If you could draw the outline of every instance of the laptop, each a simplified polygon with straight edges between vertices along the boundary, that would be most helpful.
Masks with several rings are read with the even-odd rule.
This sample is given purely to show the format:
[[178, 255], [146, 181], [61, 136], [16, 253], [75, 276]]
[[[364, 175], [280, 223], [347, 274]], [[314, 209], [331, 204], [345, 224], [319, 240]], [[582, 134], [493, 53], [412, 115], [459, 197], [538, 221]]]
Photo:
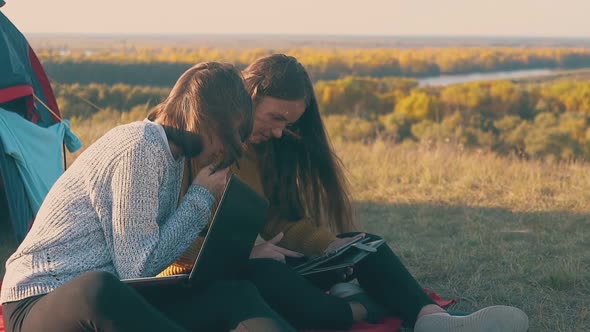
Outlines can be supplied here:
[[239, 278], [239, 273], [244, 265], [248, 260], [252, 249], [259, 233], [267, 219], [268, 201], [248, 186], [236, 176], [232, 175], [227, 183], [204, 240], [203, 244], [190, 273], [169, 276], [122, 279], [123, 282], [135, 287], [150, 286], [159, 284], [184, 283], [195, 287], [213, 281], [234, 279]]

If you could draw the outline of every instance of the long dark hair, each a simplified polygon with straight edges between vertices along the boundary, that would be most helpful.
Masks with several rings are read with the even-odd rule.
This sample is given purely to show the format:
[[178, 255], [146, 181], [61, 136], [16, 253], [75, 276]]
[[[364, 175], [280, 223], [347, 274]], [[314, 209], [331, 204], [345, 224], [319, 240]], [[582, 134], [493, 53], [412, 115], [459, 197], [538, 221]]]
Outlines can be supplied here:
[[258, 59], [243, 71], [246, 88], [250, 94], [255, 105], [266, 96], [289, 101], [304, 100], [306, 104], [305, 111], [299, 120], [289, 128], [293, 133], [284, 135], [279, 139], [271, 139], [256, 146], [264, 190], [271, 204], [270, 217], [295, 221], [305, 218], [310, 218], [319, 226], [327, 226], [336, 231], [342, 232], [352, 230], [354, 226], [350, 196], [341, 161], [335, 154], [327, 136], [319, 111], [311, 79], [303, 66], [293, 57], [281, 54], [276, 54]]
[[[158, 119], [162, 123], [168, 139], [182, 150], [182, 154], [189, 158], [196, 156], [202, 151], [203, 132], [206, 131], [208, 135], [218, 134], [224, 147], [224, 155], [217, 166], [220, 168], [228, 166], [241, 157], [243, 148], [243, 143], [250, 134], [253, 126], [253, 107], [251, 99], [244, 86], [241, 74], [235, 67], [229, 64], [213, 62], [206, 62], [197, 64], [183, 73], [172, 89], [169, 95], [164, 101], [153, 108], [148, 115], [148, 119], [152, 121]], [[238, 124], [238, 136], [234, 129]]]

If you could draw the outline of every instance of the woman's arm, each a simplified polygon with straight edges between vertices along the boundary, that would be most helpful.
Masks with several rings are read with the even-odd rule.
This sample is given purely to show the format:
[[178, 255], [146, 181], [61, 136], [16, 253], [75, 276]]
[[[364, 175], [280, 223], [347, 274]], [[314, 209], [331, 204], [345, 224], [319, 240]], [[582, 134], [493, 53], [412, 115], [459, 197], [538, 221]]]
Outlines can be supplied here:
[[308, 219], [305, 219], [293, 222], [284, 220], [268, 221], [260, 235], [266, 240], [273, 238], [277, 233], [284, 232], [284, 237], [278, 245], [287, 249], [302, 253], [307, 256], [317, 255], [322, 254], [331, 243], [338, 238], [326, 227], [319, 227], [315, 225]]
[[208, 190], [200, 186], [192, 184], [176, 210], [170, 214], [167, 220], [159, 225], [157, 219], [160, 202], [159, 194], [166, 161], [157, 148], [148, 144], [141, 144], [127, 152], [120, 161], [112, 180], [113, 207], [112, 214], [112, 234], [105, 234], [112, 237], [112, 252], [113, 262], [121, 279], [155, 275], [169, 265], [186, 250], [209, 220], [211, 213], [211, 207], [215, 199]]

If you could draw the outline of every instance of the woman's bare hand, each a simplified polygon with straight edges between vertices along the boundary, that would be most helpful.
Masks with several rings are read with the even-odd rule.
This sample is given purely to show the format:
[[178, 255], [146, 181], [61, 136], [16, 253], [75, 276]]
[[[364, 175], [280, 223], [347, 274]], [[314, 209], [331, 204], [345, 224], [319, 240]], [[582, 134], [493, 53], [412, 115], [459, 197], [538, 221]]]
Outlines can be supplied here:
[[269, 258], [274, 259], [278, 261], [285, 262], [285, 257], [295, 257], [297, 258], [305, 256], [298, 252], [293, 251], [277, 246], [277, 245], [283, 238], [284, 234], [281, 232], [272, 239], [266, 242], [256, 245], [251, 252], [250, 259], [259, 258]]
[[192, 183], [198, 185], [202, 186], [209, 190], [215, 197], [219, 197], [223, 191], [226, 185], [229, 168], [222, 169], [217, 171], [213, 172], [215, 166], [211, 165], [200, 170], [194, 179]]

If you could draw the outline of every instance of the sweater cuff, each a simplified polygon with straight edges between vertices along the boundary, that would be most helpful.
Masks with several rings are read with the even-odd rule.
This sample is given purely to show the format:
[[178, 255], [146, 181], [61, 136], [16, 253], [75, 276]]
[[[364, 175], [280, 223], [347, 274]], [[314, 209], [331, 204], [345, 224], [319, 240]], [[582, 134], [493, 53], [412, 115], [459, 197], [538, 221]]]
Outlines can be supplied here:
[[195, 261], [200, 251], [204, 241], [204, 237], [198, 237], [185, 252], [182, 256], [181, 256], [171, 265], [159, 274], [158, 276], [167, 276], [179, 274], [187, 274], [191, 271]]
[[209, 207], [210, 207], [214, 204], [216, 200], [212, 193], [206, 188], [200, 185], [192, 184], [189, 187], [184, 199], [188, 199], [186, 198], [194, 196], [199, 197], [204, 200], [205, 200]]

